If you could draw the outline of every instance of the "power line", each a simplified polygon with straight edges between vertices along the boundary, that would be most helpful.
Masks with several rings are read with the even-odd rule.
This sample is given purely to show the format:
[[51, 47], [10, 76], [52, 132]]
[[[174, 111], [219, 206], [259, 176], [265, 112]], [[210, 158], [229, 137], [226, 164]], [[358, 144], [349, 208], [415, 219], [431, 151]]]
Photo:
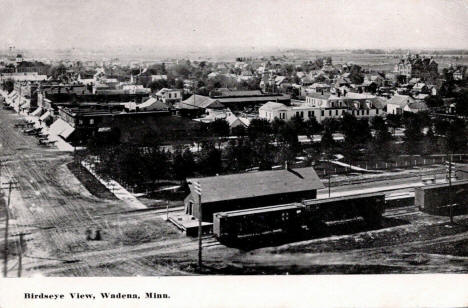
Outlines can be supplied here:
[[8, 247], [9, 223], [9, 209], [10, 205], [11, 193], [12, 189], [17, 187], [13, 187], [13, 184], [17, 184], [17, 182], [10, 181], [2, 184], [7, 184], [8, 186], [8, 196], [7, 203], [5, 207], [6, 208], [5, 213], [6, 218], [5, 220], [5, 224], [4, 245], [4, 272], [3, 270], [4, 277], [7, 277], [8, 269]]

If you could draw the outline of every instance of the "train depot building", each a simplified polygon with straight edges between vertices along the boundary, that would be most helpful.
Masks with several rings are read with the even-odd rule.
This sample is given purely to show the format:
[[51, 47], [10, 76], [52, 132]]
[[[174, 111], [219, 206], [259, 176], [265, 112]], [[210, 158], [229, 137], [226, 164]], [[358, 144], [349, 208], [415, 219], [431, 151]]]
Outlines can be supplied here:
[[[214, 213], [225, 212], [278, 205], [316, 198], [318, 189], [325, 188], [315, 171], [311, 166], [307, 168], [274, 170], [198, 178], [187, 180], [191, 193], [184, 199], [185, 211], [185, 218], [179, 217], [170, 219], [189, 235], [196, 231], [201, 210], [204, 225], [211, 229]], [[201, 197], [196, 193], [194, 185], [197, 181], [201, 187]]]

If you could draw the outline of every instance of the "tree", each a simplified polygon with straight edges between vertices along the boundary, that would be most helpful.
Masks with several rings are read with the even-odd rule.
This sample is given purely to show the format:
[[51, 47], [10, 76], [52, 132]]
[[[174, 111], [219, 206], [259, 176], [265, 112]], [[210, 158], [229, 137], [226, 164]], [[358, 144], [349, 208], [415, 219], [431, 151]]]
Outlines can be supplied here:
[[434, 122], [435, 133], [439, 135], [445, 135], [450, 125], [450, 122], [446, 120], [442, 119], [436, 118]]
[[178, 150], [174, 153], [172, 166], [174, 177], [178, 180], [182, 182], [188, 177], [193, 175], [195, 168], [195, 164], [194, 157], [192, 153], [188, 148], [183, 151]]
[[446, 149], [448, 153], [454, 153], [465, 150], [468, 141], [468, 137], [466, 129], [466, 122], [462, 119], [456, 119], [452, 122], [451, 122], [448, 128], [446, 136]]
[[375, 135], [373, 141], [372, 147], [373, 147], [375, 153], [385, 160], [390, 156], [390, 148], [392, 144], [392, 134], [388, 131], [388, 127], [384, 120], [379, 117], [375, 117], [372, 122], [372, 125], [375, 130]]
[[168, 82], [168, 81], [164, 79], [159, 79], [161, 80], [156, 80], [152, 81], [145, 86], [148, 87], [154, 92], [155, 92], [163, 88], [169, 87]]
[[425, 102], [429, 108], [438, 108], [443, 106], [444, 104], [443, 98], [438, 95], [433, 96], [432, 94], [424, 99]]
[[215, 121], [210, 124], [210, 129], [211, 133], [215, 136], [221, 137], [222, 136], [228, 136], [230, 132], [230, 127], [228, 122], [224, 119], [216, 119]]
[[455, 99], [455, 103], [456, 113], [459, 115], [464, 116], [468, 116], [468, 90], [464, 90], [462, 91], [456, 95]]
[[14, 80], [10, 78], [9, 78], [5, 80], [4, 80], [2, 84], [2, 88], [9, 93], [13, 91], [14, 89]]
[[271, 123], [271, 130], [274, 135], [278, 135], [280, 130], [286, 123], [285, 121], [276, 117], [275, 117], [273, 121]]
[[235, 171], [235, 172], [242, 171], [248, 168], [252, 167], [254, 153], [250, 144], [247, 140], [241, 139], [237, 140], [231, 140], [228, 145], [226, 149], [226, 157], [228, 169]]
[[270, 124], [267, 119], [253, 119], [250, 123], [250, 124], [247, 131], [248, 135], [251, 139], [252, 140], [258, 137], [268, 135], [271, 133], [271, 129]]
[[323, 128], [321, 124], [319, 123], [318, 122], [314, 116], [313, 118], [309, 118], [304, 124], [305, 130], [306, 136], [307, 134], [310, 138], [311, 137], [315, 134], [318, 134]]
[[234, 127], [231, 129], [231, 134], [234, 136], [245, 136], [246, 134], [246, 129], [243, 125], [239, 125]]
[[340, 129], [340, 121], [336, 120], [338, 119], [331, 118], [327, 118], [322, 121], [322, 125], [324, 130], [329, 130], [332, 134]]
[[396, 128], [397, 128], [401, 127], [402, 123], [401, 122], [401, 115], [397, 114], [388, 114], [387, 117], [387, 123], [389, 127], [393, 128], [393, 132], [395, 133]]
[[404, 136], [406, 147], [408, 152], [412, 154], [419, 153], [420, 142], [422, 141], [423, 137], [422, 129], [423, 127], [420, 118], [416, 116], [412, 116], [407, 118], [405, 122], [405, 138]]
[[271, 146], [270, 139], [267, 135], [263, 135], [258, 137], [259, 138], [252, 139], [254, 152], [255, 152], [254, 157], [254, 163], [259, 166], [259, 170], [269, 170], [272, 168], [274, 160], [274, 154], [276, 150], [274, 146]]
[[383, 118], [379, 116], [376, 116], [371, 119], [371, 123], [372, 129], [377, 130], [375, 131], [383, 130], [387, 128], [387, 124], [386, 124], [384, 119]]
[[202, 149], [199, 156], [199, 170], [201, 174], [212, 176], [218, 174], [222, 171], [221, 151], [215, 148], [214, 144], [210, 142], [207, 142], [202, 145]]
[[336, 144], [333, 138], [333, 136], [331, 130], [327, 129], [326, 129], [323, 134], [321, 140], [320, 145], [322, 153], [326, 153], [325, 154], [327, 158], [331, 158], [333, 153], [334, 153], [334, 149]]
[[341, 129], [345, 137], [344, 141], [343, 146], [344, 153], [347, 157], [349, 161], [356, 158], [360, 153], [361, 150], [372, 138], [368, 121], [365, 119], [359, 120], [353, 115], [346, 112], [342, 119], [341, 124]]
[[145, 175], [145, 179], [153, 183], [156, 181], [158, 182], [162, 179], [168, 178], [169, 174], [170, 166], [169, 159], [171, 154], [158, 147], [150, 147], [146, 149], [145, 153], [143, 153], [142, 158], [144, 165], [144, 170], [141, 171]]
[[291, 128], [295, 130], [296, 131], [296, 135], [305, 133], [305, 123], [302, 117], [295, 115], [289, 120], [287, 124], [291, 126]]
[[55, 65], [50, 67], [48, 73], [48, 75], [52, 77], [54, 79], [58, 79], [65, 74], [67, 69], [66, 68], [63, 64], [58, 64], [60, 65]]
[[293, 121], [289, 121], [280, 129], [279, 134], [279, 139], [283, 147], [283, 151], [289, 153], [285, 156], [287, 156], [289, 160], [292, 156], [296, 154], [300, 149], [300, 145], [298, 139], [298, 130], [294, 122]]

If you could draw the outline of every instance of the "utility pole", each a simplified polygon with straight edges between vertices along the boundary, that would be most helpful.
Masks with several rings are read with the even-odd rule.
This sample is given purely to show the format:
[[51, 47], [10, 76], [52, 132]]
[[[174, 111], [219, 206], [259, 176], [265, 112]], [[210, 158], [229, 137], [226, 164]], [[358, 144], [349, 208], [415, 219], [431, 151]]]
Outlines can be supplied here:
[[329, 172], [328, 177], [328, 196], [330, 199], [331, 195], [331, 175]]
[[201, 271], [202, 268], [202, 217], [203, 219], [202, 212], [202, 207], [201, 192], [202, 194], [201, 186], [199, 182], [194, 182], [193, 184], [195, 192], [198, 194], [199, 214], [198, 221], [199, 219], [198, 232], [198, 266]]
[[24, 233], [20, 233], [19, 236], [19, 243], [18, 260], [18, 277], [21, 277], [22, 271], [22, 258], [23, 248], [22, 250], [23, 244], [23, 239], [25, 234]]
[[12, 185], [17, 183], [15, 182], [9, 181], [11, 182], [5, 183], [8, 184], [8, 198], [5, 210], [5, 224], [4, 245], [4, 277], [7, 277], [8, 267], [7, 269], [8, 261], [8, 245], [9, 225], [9, 211], [11, 195], [11, 191], [13, 187]]
[[450, 223], [453, 224], [454, 222], [453, 214], [452, 195], [452, 175], [451, 177], [452, 171], [452, 155], [450, 155], [449, 158], [449, 179], [448, 177], [449, 184], [448, 199], [449, 207], [450, 219]]

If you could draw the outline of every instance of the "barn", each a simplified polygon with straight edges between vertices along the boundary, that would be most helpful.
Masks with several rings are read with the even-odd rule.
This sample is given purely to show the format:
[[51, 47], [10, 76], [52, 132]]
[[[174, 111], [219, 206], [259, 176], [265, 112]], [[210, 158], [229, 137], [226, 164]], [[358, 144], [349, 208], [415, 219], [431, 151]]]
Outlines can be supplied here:
[[[200, 207], [202, 210], [202, 221], [213, 222], [213, 213], [276, 205], [294, 202], [299, 202], [303, 200], [316, 198], [318, 189], [324, 188], [324, 187], [312, 166], [307, 168], [274, 170], [199, 178], [187, 179], [190, 190], [190, 194], [185, 199], [185, 213], [200, 218]], [[194, 183], [199, 183], [202, 191], [201, 197], [195, 192]]]

